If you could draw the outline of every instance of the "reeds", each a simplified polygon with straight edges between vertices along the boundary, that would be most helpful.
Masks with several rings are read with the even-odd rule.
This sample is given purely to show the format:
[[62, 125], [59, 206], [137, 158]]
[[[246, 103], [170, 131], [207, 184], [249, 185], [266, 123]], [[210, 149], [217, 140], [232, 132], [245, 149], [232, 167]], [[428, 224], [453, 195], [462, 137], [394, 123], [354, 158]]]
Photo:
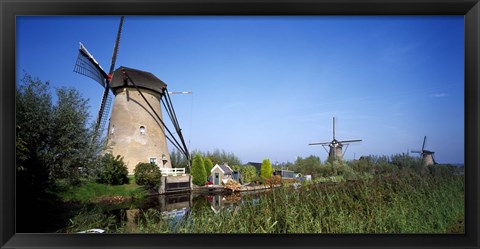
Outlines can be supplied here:
[[295, 190], [287, 186], [277, 188], [269, 195], [262, 196], [257, 205], [245, 198], [242, 205], [225, 208], [216, 214], [208, 207], [199, 207], [193, 208], [187, 217], [175, 221], [162, 219], [160, 211], [150, 210], [143, 214], [143, 218], [138, 220], [139, 226], [139, 232], [144, 233], [450, 233], [449, 229], [464, 217], [464, 184], [462, 176], [442, 176], [422, 175], [409, 172], [403, 172], [385, 177], [378, 177], [368, 180], [330, 184], [312, 184]]

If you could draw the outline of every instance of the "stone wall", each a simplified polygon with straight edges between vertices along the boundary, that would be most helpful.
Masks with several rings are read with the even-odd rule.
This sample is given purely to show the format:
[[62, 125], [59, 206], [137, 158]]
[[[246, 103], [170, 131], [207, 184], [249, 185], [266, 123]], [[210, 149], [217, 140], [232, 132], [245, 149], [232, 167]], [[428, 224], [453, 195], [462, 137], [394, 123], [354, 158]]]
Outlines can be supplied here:
[[158, 192], [160, 194], [165, 194], [169, 192], [166, 185], [169, 183], [188, 183], [186, 188], [182, 190], [177, 190], [173, 192], [185, 191], [189, 191], [192, 190], [193, 185], [192, 184], [191, 177], [190, 175], [186, 175], [184, 176], [162, 176], [160, 182], [160, 184]]

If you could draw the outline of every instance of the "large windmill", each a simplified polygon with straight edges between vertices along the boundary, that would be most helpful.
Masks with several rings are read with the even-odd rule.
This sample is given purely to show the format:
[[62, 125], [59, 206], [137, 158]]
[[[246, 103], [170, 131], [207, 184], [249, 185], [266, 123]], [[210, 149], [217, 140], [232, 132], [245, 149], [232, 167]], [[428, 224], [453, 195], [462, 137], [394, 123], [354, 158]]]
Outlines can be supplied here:
[[422, 149], [421, 151], [415, 150], [417, 151], [411, 151], [411, 153], [419, 153], [422, 157], [423, 164], [427, 166], [430, 165], [437, 164], [433, 156], [434, 154], [434, 152], [433, 151], [425, 150], [426, 138], [426, 136], [424, 136], [423, 145], [422, 144]]
[[[329, 155], [329, 160], [333, 160], [335, 159], [339, 160], [343, 160], [343, 155], [346, 151], [348, 148], [349, 143], [363, 141], [358, 139], [354, 140], [341, 140], [343, 141], [336, 140], [335, 135], [335, 117], [333, 117], [333, 137], [332, 141], [329, 142], [311, 143], [308, 145], [322, 145]], [[343, 145], [346, 145], [345, 151], [342, 151]], [[327, 151], [326, 146], [329, 146], [329, 151]]]
[[[155, 163], [161, 168], [172, 168], [167, 144], [167, 140], [187, 157], [190, 164], [190, 156], [186, 145], [165, 83], [151, 73], [122, 66], [114, 70], [124, 18], [122, 15], [120, 22], [113, 52], [109, 73], [107, 74], [100, 65], [81, 43], [77, 60], [74, 71], [92, 78], [102, 85], [104, 90], [99, 112], [96, 121], [94, 139], [98, 137], [103, 130], [108, 117], [111, 104], [111, 95], [114, 94], [114, 99], [107, 132], [107, 143], [104, 152], [111, 152], [114, 156], [119, 155], [123, 157], [131, 175], [134, 168], [139, 162], [148, 162]], [[175, 129], [175, 136], [165, 124], [162, 115], [162, 103]]]

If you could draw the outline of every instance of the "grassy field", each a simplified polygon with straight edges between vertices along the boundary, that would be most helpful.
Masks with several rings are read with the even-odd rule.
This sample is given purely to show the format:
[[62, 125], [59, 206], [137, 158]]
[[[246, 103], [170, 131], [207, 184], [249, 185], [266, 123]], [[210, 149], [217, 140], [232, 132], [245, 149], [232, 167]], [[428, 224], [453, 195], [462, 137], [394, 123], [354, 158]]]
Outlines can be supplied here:
[[[145, 233], [301, 233], [440, 233], [463, 232], [463, 228], [457, 225], [463, 221], [464, 213], [464, 181], [462, 176], [443, 176], [419, 175], [408, 172], [380, 177], [365, 181], [345, 182], [333, 185], [319, 184], [311, 185], [298, 190], [293, 190], [288, 187], [282, 187], [275, 190], [272, 195], [262, 197], [258, 205], [246, 202], [241, 206], [234, 209], [226, 210], [214, 215], [208, 207], [193, 211], [185, 221], [176, 222], [175, 225], [162, 219], [160, 212], [153, 210], [147, 210], [138, 221], [138, 232]], [[121, 227], [117, 232], [122, 232]]]
[[56, 194], [65, 202], [72, 202], [93, 203], [113, 201], [119, 201], [127, 199], [141, 199], [146, 196], [146, 192], [143, 187], [137, 185], [134, 180], [133, 177], [129, 177], [129, 184], [119, 185], [112, 185], [102, 184], [90, 181], [82, 183], [78, 186], [67, 188]]

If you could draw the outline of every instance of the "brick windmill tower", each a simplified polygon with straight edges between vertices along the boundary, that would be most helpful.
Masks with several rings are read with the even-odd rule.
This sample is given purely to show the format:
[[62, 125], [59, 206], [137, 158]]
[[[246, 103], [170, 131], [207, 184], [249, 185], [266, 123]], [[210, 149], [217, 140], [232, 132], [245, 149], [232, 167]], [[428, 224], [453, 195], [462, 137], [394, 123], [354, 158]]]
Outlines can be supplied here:
[[[84, 46], [80, 43], [79, 54], [74, 71], [87, 76], [97, 81], [104, 87], [104, 91], [96, 122], [94, 140], [103, 130], [108, 118], [113, 96], [113, 104], [107, 132], [107, 141], [104, 152], [122, 156], [128, 168], [129, 174], [133, 174], [133, 170], [138, 163], [143, 162], [154, 163], [161, 168], [172, 168], [167, 144], [167, 140], [187, 157], [189, 163], [190, 157], [165, 83], [151, 73], [122, 66], [114, 70], [118, 48], [124, 17], [121, 17], [109, 72], [108, 75]], [[171, 120], [176, 132], [176, 137], [165, 124], [162, 114], [162, 103]]]
[[[114, 155], [122, 155], [131, 173], [138, 162], [149, 162], [157, 164], [161, 168], [171, 168], [170, 158], [166, 140], [165, 128], [162, 121], [161, 102], [166, 88], [166, 84], [151, 73], [125, 67], [121, 67], [114, 72], [110, 83], [110, 87], [115, 97], [110, 118], [107, 140], [107, 145], [106, 150], [111, 152]], [[134, 80], [135, 85], [132, 84], [130, 80]]]

